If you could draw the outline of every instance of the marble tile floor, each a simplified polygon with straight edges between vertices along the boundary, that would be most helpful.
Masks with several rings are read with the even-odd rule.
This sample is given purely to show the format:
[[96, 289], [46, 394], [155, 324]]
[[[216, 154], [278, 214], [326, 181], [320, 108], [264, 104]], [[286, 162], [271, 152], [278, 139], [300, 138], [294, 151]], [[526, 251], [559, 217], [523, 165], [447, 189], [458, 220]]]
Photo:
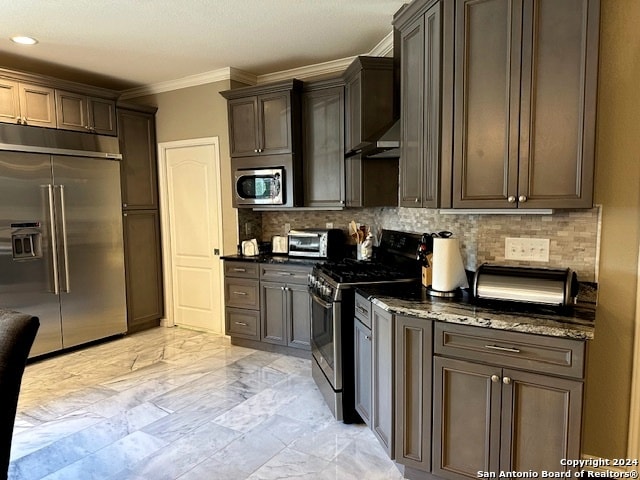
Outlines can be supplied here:
[[311, 361], [229, 345], [228, 337], [180, 328], [157, 328], [29, 364], [24, 375], [14, 433], [9, 480], [58, 479], [79, 480], [93, 479], [268, 480], [273, 479], [400, 480], [402, 475], [394, 463], [388, 459], [370, 430], [363, 425], [346, 425], [334, 419], [311, 378]]

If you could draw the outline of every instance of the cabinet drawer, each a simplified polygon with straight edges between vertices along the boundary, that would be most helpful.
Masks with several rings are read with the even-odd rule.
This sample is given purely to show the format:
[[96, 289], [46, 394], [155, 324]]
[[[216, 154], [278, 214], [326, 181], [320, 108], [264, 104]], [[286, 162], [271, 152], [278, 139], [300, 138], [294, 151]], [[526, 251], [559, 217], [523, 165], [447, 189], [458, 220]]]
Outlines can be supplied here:
[[258, 310], [260, 308], [259, 295], [259, 281], [255, 280], [236, 278], [225, 278], [225, 307], [234, 307], [252, 309]]
[[301, 267], [297, 266], [293, 267], [289, 266], [279, 266], [261, 265], [260, 276], [261, 280], [295, 284], [306, 284], [308, 280], [308, 276], [312, 269], [312, 267]]
[[235, 336], [251, 339], [259, 340], [259, 323], [260, 313], [259, 311], [230, 308], [226, 308], [225, 329], [226, 335]]
[[585, 359], [585, 342], [577, 340], [476, 327], [435, 322], [434, 350], [436, 354], [480, 361], [506, 367], [514, 367], [535, 372], [541, 372], [583, 379]]
[[359, 320], [366, 326], [371, 330], [371, 302], [363, 296], [359, 294], [355, 294], [355, 300], [354, 309], [355, 317]]
[[224, 274], [225, 276], [241, 278], [248, 278], [257, 279], [259, 276], [259, 269], [260, 265], [257, 263], [240, 262], [230, 261], [224, 261]]

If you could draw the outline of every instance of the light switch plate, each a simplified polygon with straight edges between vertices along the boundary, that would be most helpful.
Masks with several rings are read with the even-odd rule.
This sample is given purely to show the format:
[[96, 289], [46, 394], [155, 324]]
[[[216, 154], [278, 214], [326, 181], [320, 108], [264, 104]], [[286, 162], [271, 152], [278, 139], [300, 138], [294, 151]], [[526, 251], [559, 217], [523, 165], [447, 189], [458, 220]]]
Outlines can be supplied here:
[[332, 229], [334, 228], [334, 224], [331, 222], [326, 222], [325, 227], [327, 229]]
[[510, 260], [519, 260], [545, 262], [549, 262], [549, 239], [539, 238], [519, 238], [507, 237], [505, 240], [505, 259]]

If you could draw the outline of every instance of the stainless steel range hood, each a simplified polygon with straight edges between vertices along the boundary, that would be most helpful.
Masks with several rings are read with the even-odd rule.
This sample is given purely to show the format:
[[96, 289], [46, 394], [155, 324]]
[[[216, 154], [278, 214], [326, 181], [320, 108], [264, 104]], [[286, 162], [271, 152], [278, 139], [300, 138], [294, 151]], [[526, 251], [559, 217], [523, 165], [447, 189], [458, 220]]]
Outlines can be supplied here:
[[362, 158], [400, 158], [400, 121], [396, 120], [375, 142], [368, 143], [360, 149], [351, 154], [361, 154]]

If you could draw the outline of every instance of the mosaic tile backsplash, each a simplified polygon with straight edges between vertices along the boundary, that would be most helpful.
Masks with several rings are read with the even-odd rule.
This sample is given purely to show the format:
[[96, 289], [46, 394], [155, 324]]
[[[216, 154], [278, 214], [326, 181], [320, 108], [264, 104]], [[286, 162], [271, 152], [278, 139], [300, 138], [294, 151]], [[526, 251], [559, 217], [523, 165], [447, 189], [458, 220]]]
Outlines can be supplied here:
[[[285, 235], [285, 223], [290, 224], [291, 228], [325, 228], [327, 222], [346, 232], [350, 221], [371, 226], [374, 233], [382, 229], [388, 229], [421, 233], [448, 230], [460, 239], [461, 251], [466, 268], [473, 271], [484, 262], [512, 265], [523, 265], [570, 268], [576, 272], [580, 281], [592, 282], [597, 281], [598, 239], [601, 216], [599, 207], [587, 210], [559, 210], [550, 215], [449, 214], [432, 209], [394, 208], [386, 207], [380, 208], [347, 209], [340, 211], [301, 211], [255, 212], [239, 210], [238, 215], [240, 240], [254, 237], [268, 242], [273, 235]], [[550, 242], [550, 262], [505, 261], [505, 241], [506, 237], [527, 238], [548, 238]], [[246, 235], [248, 223], [251, 235]]]

